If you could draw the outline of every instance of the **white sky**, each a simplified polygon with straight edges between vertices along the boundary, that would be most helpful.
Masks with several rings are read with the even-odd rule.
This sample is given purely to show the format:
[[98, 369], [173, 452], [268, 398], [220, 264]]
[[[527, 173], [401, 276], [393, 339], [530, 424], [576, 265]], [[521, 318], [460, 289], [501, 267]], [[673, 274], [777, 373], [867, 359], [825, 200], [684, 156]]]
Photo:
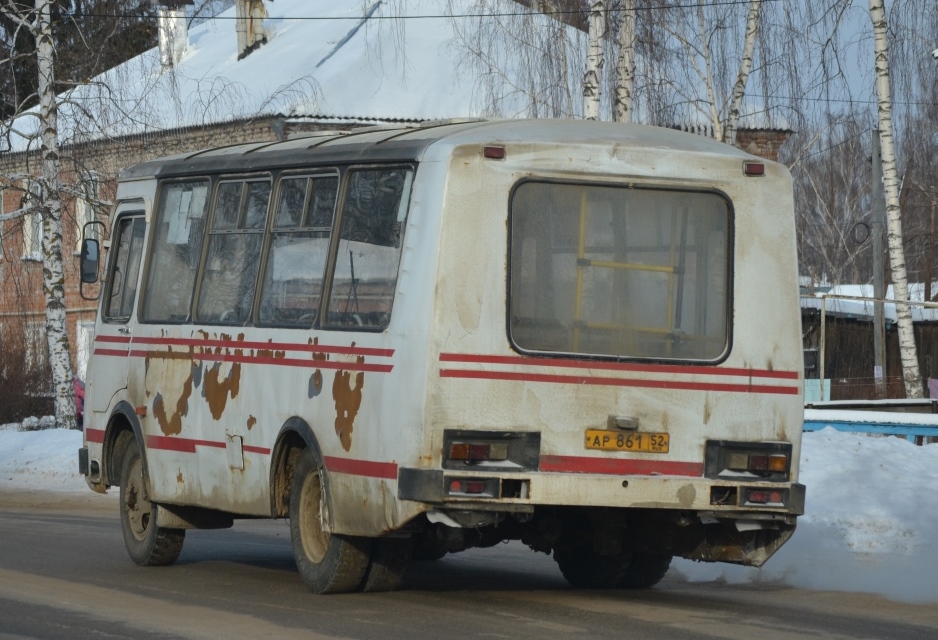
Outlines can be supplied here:
[[[938, 603], [938, 490], [938, 444], [915, 446], [906, 440], [892, 437], [878, 438], [827, 430], [804, 434], [800, 479], [807, 487], [806, 515], [800, 518], [795, 536], [761, 569], [678, 560], [671, 567], [692, 581], [766, 582], [806, 589], [872, 592], [900, 601]], [[91, 492], [77, 472], [77, 449], [82, 445], [81, 432], [56, 429], [23, 433], [0, 425], [0, 491]]]

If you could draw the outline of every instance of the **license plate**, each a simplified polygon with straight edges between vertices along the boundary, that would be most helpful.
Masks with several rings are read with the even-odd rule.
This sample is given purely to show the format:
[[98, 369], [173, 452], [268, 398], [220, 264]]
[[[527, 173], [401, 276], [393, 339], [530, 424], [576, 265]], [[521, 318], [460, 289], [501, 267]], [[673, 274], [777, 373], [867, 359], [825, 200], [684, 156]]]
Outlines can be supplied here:
[[612, 451], [621, 451], [659, 453], [669, 453], [669, 433], [627, 432], [593, 429], [587, 429], [585, 435], [585, 448]]

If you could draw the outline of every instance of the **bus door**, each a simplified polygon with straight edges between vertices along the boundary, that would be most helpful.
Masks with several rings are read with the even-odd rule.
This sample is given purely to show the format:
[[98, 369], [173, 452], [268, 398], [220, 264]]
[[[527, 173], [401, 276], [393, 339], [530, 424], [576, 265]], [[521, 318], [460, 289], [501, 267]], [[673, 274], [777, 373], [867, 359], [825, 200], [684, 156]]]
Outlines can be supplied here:
[[93, 356], [89, 365], [86, 403], [92, 412], [107, 412], [115, 393], [127, 387], [133, 325], [132, 318], [134, 313], [146, 224], [141, 201], [119, 204], [112, 228], [110, 257], [102, 293], [100, 316], [93, 342]]

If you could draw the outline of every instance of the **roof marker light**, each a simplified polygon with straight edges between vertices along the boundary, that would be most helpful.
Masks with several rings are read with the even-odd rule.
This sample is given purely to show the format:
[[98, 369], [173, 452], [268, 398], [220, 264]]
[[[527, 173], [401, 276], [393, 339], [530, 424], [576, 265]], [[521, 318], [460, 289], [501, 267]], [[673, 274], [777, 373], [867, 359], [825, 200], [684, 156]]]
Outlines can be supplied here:
[[483, 157], [490, 159], [496, 159], [500, 160], [505, 158], [506, 153], [504, 147], [492, 146], [484, 146], [483, 149]]
[[763, 163], [755, 162], [744, 162], [743, 167], [743, 171], [745, 175], [750, 176], [761, 176], [765, 175], [765, 166]]

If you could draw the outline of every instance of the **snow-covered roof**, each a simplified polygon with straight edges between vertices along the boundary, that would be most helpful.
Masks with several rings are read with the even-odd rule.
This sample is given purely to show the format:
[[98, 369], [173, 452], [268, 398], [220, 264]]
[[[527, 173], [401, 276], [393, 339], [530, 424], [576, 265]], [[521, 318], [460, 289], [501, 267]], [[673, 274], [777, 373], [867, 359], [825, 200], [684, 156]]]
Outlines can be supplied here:
[[[73, 90], [60, 109], [60, 137], [68, 142], [155, 132], [239, 120], [245, 117], [270, 116], [340, 122], [373, 122], [416, 121], [485, 115], [485, 106], [474, 98], [478, 74], [466, 60], [466, 48], [459, 46], [453, 18], [443, 16], [449, 6], [451, 13], [470, 12], [471, 0], [456, 0], [448, 5], [437, 1], [413, 0], [401, 4], [378, 0], [334, 0], [312, 3], [307, 0], [280, 0], [266, 3], [268, 42], [239, 61], [234, 7], [189, 30], [187, 51], [173, 68], [162, 67], [158, 48], [151, 49]], [[529, 100], [519, 97], [501, 101], [501, 116], [523, 116]], [[96, 124], [82, 123], [73, 103], [94, 114]], [[19, 140], [12, 150], [25, 150], [25, 141]], [[519, 8], [508, 0], [500, 0], [516, 12]], [[35, 125], [25, 118], [19, 127]]]
[[[873, 297], [873, 286], [868, 284], [851, 284], [849, 285], [833, 285], [823, 293], [818, 293], [811, 297], [801, 297], [801, 309], [821, 309], [823, 303], [826, 314], [871, 321], [874, 312]], [[916, 322], [938, 320], [938, 308], [926, 308], [920, 305], [911, 306], [912, 320]], [[911, 301], [923, 302], [924, 283], [910, 283], [909, 288], [909, 297]], [[883, 305], [885, 321], [894, 323], [897, 319], [895, 303], [888, 302]], [[884, 299], [895, 300], [893, 286], [889, 285]], [[932, 283], [932, 295], [938, 294], [938, 283]], [[852, 298], [865, 298], [865, 300], [858, 300]]]

